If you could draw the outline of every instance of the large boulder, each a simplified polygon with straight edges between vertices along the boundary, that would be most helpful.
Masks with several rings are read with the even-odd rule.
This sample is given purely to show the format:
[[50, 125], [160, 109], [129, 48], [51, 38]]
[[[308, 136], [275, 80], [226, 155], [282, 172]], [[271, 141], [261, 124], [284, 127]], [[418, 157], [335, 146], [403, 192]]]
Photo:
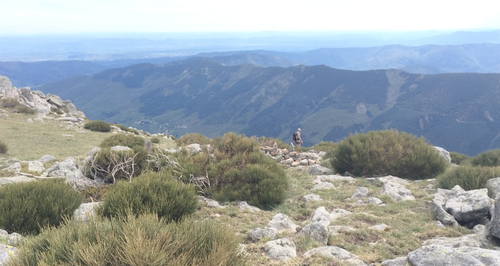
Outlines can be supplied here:
[[294, 243], [288, 239], [286, 238], [281, 238], [283, 239], [279, 239], [267, 242], [265, 246], [264, 245], [264, 249], [267, 253], [267, 256], [271, 259], [275, 260], [286, 261], [292, 258], [296, 257], [296, 247]]
[[489, 215], [489, 211], [493, 203], [491, 198], [488, 197], [488, 190], [484, 188], [485, 189], [472, 190], [463, 192], [454, 197], [447, 200], [444, 207], [446, 211], [452, 215], [457, 221], [462, 224], [466, 224], [472, 227], [477, 224], [482, 223], [486, 220]]
[[407, 259], [411, 266], [438, 266], [442, 265], [445, 266], [449, 265], [460, 266], [477, 266], [496, 265], [500, 265], [500, 251], [464, 246], [465, 247], [454, 248], [441, 245], [427, 245], [409, 253]]
[[277, 213], [273, 218], [267, 225], [266, 228], [272, 228], [276, 229], [278, 233], [285, 232], [289, 232], [294, 233], [298, 230], [297, 229], [299, 226], [294, 223], [287, 215], [281, 213]]
[[395, 182], [384, 182], [381, 194], [390, 196], [393, 200], [398, 201], [416, 200], [414, 196], [413, 196], [411, 191], [405, 188], [405, 186]]
[[304, 258], [308, 258], [314, 256], [321, 256], [326, 258], [339, 260], [343, 265], [362, 266], [367, 265], [355, 255], [342, 248], [334, 246], [326, 246], [312, 249], [308, 251], [304, 254]]

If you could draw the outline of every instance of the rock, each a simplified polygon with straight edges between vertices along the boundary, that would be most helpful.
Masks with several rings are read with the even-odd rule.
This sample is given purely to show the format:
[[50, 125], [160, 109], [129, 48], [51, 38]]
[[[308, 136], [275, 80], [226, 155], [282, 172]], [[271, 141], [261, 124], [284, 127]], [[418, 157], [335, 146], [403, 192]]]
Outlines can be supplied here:
[[314, 186], [311, 190], [328, 190], [335, 189], [335, 186], [332, 184], [328, 182], [322, 182]]
[[431, 208], [435, 218], [443, 224], [445, 225], [454, 226], [458, 226], [458, 223], [454, 217], [450, 214], [443, 208], [444, 204], [439, 198], [439, 197], [443, 197], [441, 195], [437, 194], [435, 194], [434, 198], [431, 203]]
[[407, 257], [398, 257], [398, 258], [387, 260], [382, 262], [381, 265], [382, 266], [405, 266], [409, 265], [408, 262]]
[[379, 224], [371, 226], [367, 229], [369, 229], [377, 231], [387, 231], [389, 228], [390, 227], [385, 224]]
[[277, 231], [275, 228], [255, 228], [250, 231], [247, 237], [247, 239], [251, 242], [257, 242], [264, 238], [271, 238], [271, 239], [275, 238]]
[[317, 201], [322, 201], [321, 197], [319, 195], [313, 194], [309, 194], [304, 196], [303, 195], [302, 200], [306, 202]]
[[272, 228], [276, 229], [278, 233], [287, 232], [296, 233], [297, 229], [299, 226], [292, 222], [288, 216], [284, 214], [281, 213], [277, 213], [273, 218], [267, 225], [266, 228]]
[[368, 194], [368, 189], [365, 187], [357, 187], [354, 193], [351, 197], [351, 199], [362, 198], [367, 196]]
[[45, 155], [43, 156], [39, 159], [37, 160], [43, 163], [45, 163], [56, 159], [56, 158], [50, 155]]
[[488, 196], [488, 191], [484, 188], [485, 189], [472, 190], [463, 192], [454, 197], [447, 200], [444, 207], [446, 211], [452, 215], [458, 222], [462, 224], [466, 224], [473, 223], [473, 225], [476, 225], [478, 220], [488, 216], [490, 208], [492, 204], [491, 200]]
[[402, 185], [398, 183], [392, 182], [384, 182], [381, 194], [390, 196], [393, 200], [398, 201], [400, 201], [415, 200], [415, 199], [410, 190], [407, 189]]
[[307, 159], [304, 159], [300, 160], [300, 165], [304, 166], [308, 166], [309, 164], [308, 160]]
[[298, 161], [296, 161], [291, 164], [292, 167], [296, 167], [300, 165], [300, 162]]
[[21, 168], [22, 168], [20, 162], [16, 162], [10, 165], [10, 166], [6, 168], [6, 170], [16, 172], [20, 172]]
[[451, 157], [449, 152], [443, 148], [437, 146], [433, 146], [433, 147], [445, 161], [447, 164], [451, 164]]
[[190, 144], [185, 147], [186, 150], [188, 154], [192, 154], [201, 152], [202, 150], [200, 144], [194, 143], [192, 144]]
[[496, 177], [488, 180], [487, 179], [486, 186], [486, 187], [491, 194], [493, 199], [495, 199], [500, 193], [500, 177]]
[[355, 255], [351, 253], [344, 249], [334, 246], [327, 246], [325, 247], [321, 247], [312, 249], [306, 252], [303, 256], [306, 258], [319, 255], [331, 259], [335, 259], [340, 260], [342, 265], [352, 265], [361, 266], [366, 264], [362, 261]]
[[14, 233], [9, 234], [7, 238], [7, 244], [10, 245], [17, 245], [22, 239], [23, 238], [22, 235], [19, 234], [14, 232]]
[[312, 218], [312, 222], [322, 222], [322, 221], [328, 224], [329, 225], [331, 220], [330, 217], [331, 216], [329, 212], [327, 211], [326, 211], [325, 207], [318, 207], [314, 212]]
[[308, 224], [300, 231], [300, 234], [311, 238], [324, 245], [327, 245], [329, 233], [328, 227], [331, 221], [327, 220], [319, 220], [319, 221]]
[[47, 102], [48, 102], [54, 105], [58, 108], [60, 108], [64, 106], [64, 104], [60, 97], [55, 95], [47, 94], [46, 96]]
[[99, 205], [99, 202], [91, 202], [89, 203], [84, 203], [82, 204], [74, 211], [73, 216], [73, 221], [78, 222], [87, 222], [89, 221], [96, 215], [95, 210]]
[[[0, 265], [3, 265], [9, 260], [10, 256], [14, 256], [18, 253], [18, 249], [15, 247], [10, 246], [8, 245], [0, 244]], [[1, 75], [0, 77], [1, 79]]]
[[407, 258], [410, 265], [415, 266], [442, 265], [462, 265], [473, 266], [496, 265], [500, 265], [500, 260], [499, 251], [493, 250], [470, 247], [453, 248], [440, 245], [427, 245], [409, 253]]
[[355, 229], [351, 227], [345, 226], [330, 226], [329, 225], [328, 230], [331, 235], [336, 235], [340, 233], [341, 232], [351, 232], [355, 231]]
[[[490, 234], [494, 237], [498, 239], [500, 239], [500, 197], [498, 197], [495, 199], [494, 206], [491, 221], [489, 225]], [[1, 182], [1, 178], [0, 180]]]
[[333, 174], [333, 170], [329, 168], [325, 167], [316, 164], [312, 164], [307, 171], [310, 175], [326, 175]]
[[257, 212], [261, 211], [261, 209], [257, 207], [249, 205], [246, 201], [241, 201], [237, 203], [239, 209], [242, 210], [246, 210], [252, 212]]
[[29, 172], [33, 172], [39, 174], [41, 174], [45, 169], [43, 163], [39, 161], [32, 161], [28, 162], [28, 170]]
[[369, 197], [365, 198], [362, 198], [355, 202], [354, 205], [358, 206], [371, 205], [383, 206], [384, 205], [382, 201], [382, 200], [379, 199], [375, 197]]
[[219, 204], [220, 203], [216, 201], [202, 196], [200, 196], [198, 197], [200, 201], [206, 204], [206, 207], [211, 208], [224, 208], [227, 206], [223, 206]]
[[26, 122], [31, 123], [33, 123], [33, 120], [30, 118], [29, 117], [26, 121]]
[[410, 184], [407, 180], [397, 177], [390, 175], [389, 176], [377, 177], [370, 178], [366, 178], [367, 181], [375, 182], [379, 182], [383, 184], [386, 183], [390, 182], [391, 183], [395, 183], [405, 186]]
[[315, 180], [314, 181], [315, 183], [326, 182], [324, 181], [333, 182], [339, 182], [356, 183], [356, 180], [352, 177], [348, 176], [334, 175], [317, 175]]
[[267, 256], [271, 259], [275, 260], [286, 261], [292, 258], [296, 257], [296, 247], [294, 243], [288, 239], [286, 238], [281, 238], [283, 239], [279, 239], [272, 241], [267, 242], [264, 248], [267, 253]]

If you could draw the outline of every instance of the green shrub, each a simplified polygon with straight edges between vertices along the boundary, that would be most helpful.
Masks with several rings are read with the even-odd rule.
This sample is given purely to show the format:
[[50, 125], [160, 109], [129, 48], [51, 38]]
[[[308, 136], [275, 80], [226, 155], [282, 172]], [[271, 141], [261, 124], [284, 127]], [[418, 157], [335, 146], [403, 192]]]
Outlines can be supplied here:
[[240, 240], [230, 229], [219, 223], [209, 220], [198, 221], [186, 220], [181, 223], [166, 223], [154, 215], [142, 215], [137, 218], [133, 216], [124, 219], [96, 219], [86, 223], [79, 223], [67, 222], [59, 228], [44, 229], [40, 235], [24, 240], [18, 247], [19, 253], [8, 262], [12, 266], [37, 265], [179, 265], [236, 266], [242, 266], [248, 264], [238, 248]]
[[335, 150], [337, 144], [331, 141], [326, 141], [328, 142], [321, 141], [321, 142], [317, 144], [310, 148], [316, 152], [318, 152], [322, 151], [326, 153], [330, 152]]
[[19, 105], [19, 103], [16, 99], [12, 98], [5, 98], [0, 100], [0, 107], [9, 108], [14, 108]]
[[485, 167], [465, 165], [461, 165], [456, 167], [451, 167], [446, 171], [437, 177], [437, 185], [439, 188], [450, 189], [457, 185], [458, 185], [465, 190], [472, 190], [476, 189], [485, 188], [487, 180], [496, 177], [500, 176], [500, 167]]
[[248, 164], [242, 170], [232, 169], [224, 174], [224, 179], [225, 185], [221, 186], [219, 190], [213, 192], [213, 197], [220, 201], [230, 201], [243, 200], [254, 206], [258, 206], [265, 209], [269, 209], [281, 203], [285, 198], [285, 192], [287, 188], [287, 183], [286, 176], [283, 169], [276, 164]]
[[451, 162], [451, 163], [456, 164], [462, 164], [469, 161], [471, 157], [467, 155], [455, 152], [450, 152]]
[[210, 143], [211, 140], [207, 137], [201, 134], [197, 133], [189, 133], [182, 136], [178, 139], [176, 141], [179, 146], [183, 146], [196, 143], [201, 145], [205, 145]]
[[19, 112], [17, 113], [32, 114], [30, 115], [36, 114], [36, 111], [33, 109], [27, 106], [19, 105], [15, 107], [17, 108], [15, 109]]
[[156, 137], [152, 137], [151, 140], [151, 142], [156, 144], [160, 143], [160, 138], [155, 136]]
[[271, 208], [281, 203], [284, 199], [284, 194], [289, 185], [283, 168], [274, 161], [261, 153], [257, 144], [255, 141], [242, 135], [238, 135], [233, 132], [229, 132], [213, 141], [213, 157], [207, 153], [200, 153], [193, 156], [188, 156], [184, 153], [180, 153], [174, 154], [182, 167], [181, 170], [184, 182], [190, 182], [190, 177], [208, 177], [209, 183], [198, 184], [200, 188], [206, 196], [222, 201], [244, 200], [252, 204], [265, 209]]
[[111, 130], [111, 126], [107, 123], [103, 121], [99, 121], [98, 120], [94, 121], [89, 121], [84, 124], [84, 129], [86, 129], [97, 132], [110, 132]]
[[0, 154], [4, 154], [7, 153], [8, 149], [8, 146], [4, 143], [1, 141], [0, 142]]
[[88, 177], [97, 180], [105, 180], [113, 183], [117, 180], [124, 179], [130, 180], [134, 177], [140, 175], [143, 170], [147, 169], [148, 165], [147, 158], [148, 154], [144, 148], [135, 146], [135, 148], [127, 151], [113, 151], [109, 148], [102, 148], [93, 156], [92, 160], [87, 160], [83, 168], [83, 173]]
[[108, 137], [101, 142], [100, 146], [101, 148], [105, 147], [122, 146], [126, 146], [130, 148], [137, 148], [139, 147], [143, 148], [145, 140], [141, 137], [129, 134], [115, 134], [109, 137]]
[[491, 167], [500, 166], [500, 149], [495, 149], [493, 150], [489, 150], [471, 158], [470, 161], [471, 165], [476, 166], [482, 166]]
[[252, 139], [256, 139], [258, 145], [265, 147], [263, 146], [273, 147], [273, 146], [275, 142], [280, 149], [288, 148], [288, 144], [287, 144], [280, 139], [269, 137], [261, 136], [263, 137], [252, 137]]
[[136, 129], [130, 128], [120, 124], [113, 124], [117, 127], [126, 132], [130, 132], [135, 134], [138, 135], [139, 135], [139, 133]]
[[141, 175], [130, 182], [120, 181], [110, 188], [104, 197], [100, 214], [105, 217], [125, 217], [129, 214], [138, 215], [148, 213], [156, 213], [159, 217], [169, 221], [178, 221], [183, 217], [193, 213], [196, 209], [198, 200], [193, 186], [184, 184], [170, 177], [156, 173], [147, 172]]
[[406, 133], [393, 130], [386, 130], [382, 131], [372, 131], [362, 134], [354, 134], [337, 144], [334, 154], [334, 159], [331, 160], [333, 168], [339, 173], [343, 173], [348, 172], [356, 176], [373, 176], [392, 175], [409, 179], [423, 179], [433, 177], [444, 171], [446, 164], [435, 149], [426, 143], [422, 137], [418, 138]]
[[72, 215], [74, 210], [81, 204], [83, 197], [70, 186], [61, 179], [52, 179], [33, 182], [10, 184], [0, 187], [0, 227], [11, 233], [16, 232], [24, 235], [31, 234], [39, 234], [41, 227], [52, 226], [57, 226], [62, 222], [64, 218]]

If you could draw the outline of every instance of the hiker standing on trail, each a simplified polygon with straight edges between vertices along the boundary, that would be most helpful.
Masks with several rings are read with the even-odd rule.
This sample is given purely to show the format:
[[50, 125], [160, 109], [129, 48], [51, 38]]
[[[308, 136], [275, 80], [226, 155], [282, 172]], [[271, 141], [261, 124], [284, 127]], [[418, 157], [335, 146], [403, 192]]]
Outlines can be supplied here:
[[293, 140], [295, 143], [299, 148], [301, 147], [301, 143], [303, 143], [303, 142], [301, 138], [301, 130], [302, 129], [298, 128], [297, 133], [296, 131], [293, 135]]

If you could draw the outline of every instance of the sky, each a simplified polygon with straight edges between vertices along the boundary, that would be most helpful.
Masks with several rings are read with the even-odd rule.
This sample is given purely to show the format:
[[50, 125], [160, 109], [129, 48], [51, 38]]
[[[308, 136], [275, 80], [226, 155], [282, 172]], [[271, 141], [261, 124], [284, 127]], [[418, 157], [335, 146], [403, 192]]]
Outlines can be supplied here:
[[500, 11], [498, 0], [476, 0], [472, 1], [452, 0], [421, 0], [417, 1], [399, 0], [224, 0], [38, 0], [0, 0], [0, 35], [56, 34], [79, 33], [126, 32], [247, 32], [270, 31], [409, 31], [483, 29], [500, 29]]

